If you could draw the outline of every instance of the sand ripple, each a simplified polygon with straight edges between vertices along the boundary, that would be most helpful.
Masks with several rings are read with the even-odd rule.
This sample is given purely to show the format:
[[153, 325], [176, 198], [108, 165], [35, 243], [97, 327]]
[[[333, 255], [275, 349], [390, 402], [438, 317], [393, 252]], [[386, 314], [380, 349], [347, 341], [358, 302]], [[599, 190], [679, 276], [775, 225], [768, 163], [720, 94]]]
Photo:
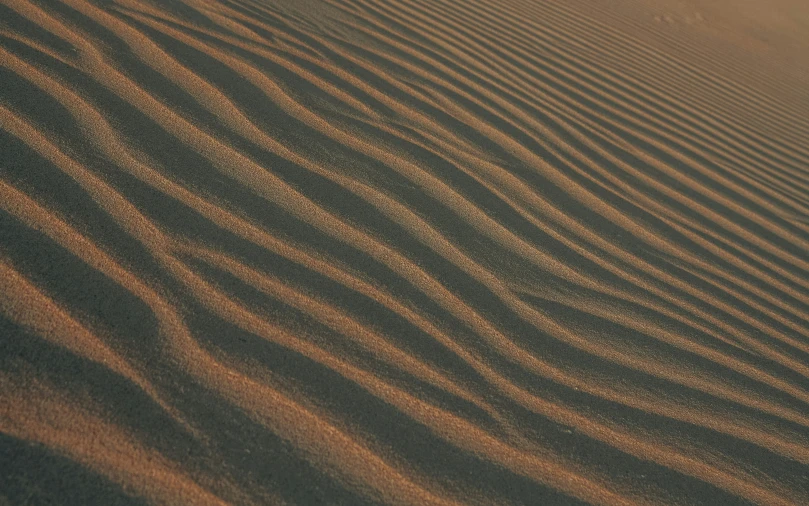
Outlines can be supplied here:
[[1, 495], [13, 503], [330, 504], [806, 504], [809, 493], [809, 11], [800, 1], [754, 2], [595, 1], [323, 0], [0, 1], [0, 383]]

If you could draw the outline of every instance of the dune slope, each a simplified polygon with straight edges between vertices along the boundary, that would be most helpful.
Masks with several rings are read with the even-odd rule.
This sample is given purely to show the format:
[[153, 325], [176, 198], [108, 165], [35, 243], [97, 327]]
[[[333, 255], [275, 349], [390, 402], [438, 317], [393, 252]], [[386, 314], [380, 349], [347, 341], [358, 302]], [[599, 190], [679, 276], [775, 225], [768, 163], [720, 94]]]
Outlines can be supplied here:
[[809, 496], [809, 7], [804, 1], [541, 0], [0, 0], [0, 498], [12, 504], [619, 504], [806, 504]]

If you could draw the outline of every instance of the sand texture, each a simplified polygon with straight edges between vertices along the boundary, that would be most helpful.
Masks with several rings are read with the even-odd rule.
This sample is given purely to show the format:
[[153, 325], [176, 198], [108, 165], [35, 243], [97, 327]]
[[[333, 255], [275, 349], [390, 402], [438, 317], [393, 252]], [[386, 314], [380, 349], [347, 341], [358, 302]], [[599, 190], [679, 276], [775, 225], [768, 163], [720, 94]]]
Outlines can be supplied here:
[[793, 0], [0, 0], [0, 505], [528, 504], [809, 505], [809, 1]]

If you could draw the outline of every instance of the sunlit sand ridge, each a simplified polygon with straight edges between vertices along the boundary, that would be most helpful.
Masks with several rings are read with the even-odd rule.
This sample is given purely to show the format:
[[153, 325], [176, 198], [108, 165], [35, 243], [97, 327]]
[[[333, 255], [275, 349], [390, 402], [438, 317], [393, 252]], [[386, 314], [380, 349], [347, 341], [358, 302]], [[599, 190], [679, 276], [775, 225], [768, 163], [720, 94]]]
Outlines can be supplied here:
[[0, 0], [0, 468], [0, 498], [12, 504], [669, 504], [809, 504], [809, 3], [797, 1], [541, 0], [171, 0]]

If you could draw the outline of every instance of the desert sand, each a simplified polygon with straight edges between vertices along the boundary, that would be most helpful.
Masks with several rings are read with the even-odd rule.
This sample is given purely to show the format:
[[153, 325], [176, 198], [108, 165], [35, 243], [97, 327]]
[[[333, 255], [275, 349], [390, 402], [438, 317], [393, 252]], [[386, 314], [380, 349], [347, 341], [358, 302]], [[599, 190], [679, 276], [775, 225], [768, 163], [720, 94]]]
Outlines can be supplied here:
[[0, 504], [346, 504], [514, 504], [809, 505], [809, 1], [789, 0], [0, 0]]

